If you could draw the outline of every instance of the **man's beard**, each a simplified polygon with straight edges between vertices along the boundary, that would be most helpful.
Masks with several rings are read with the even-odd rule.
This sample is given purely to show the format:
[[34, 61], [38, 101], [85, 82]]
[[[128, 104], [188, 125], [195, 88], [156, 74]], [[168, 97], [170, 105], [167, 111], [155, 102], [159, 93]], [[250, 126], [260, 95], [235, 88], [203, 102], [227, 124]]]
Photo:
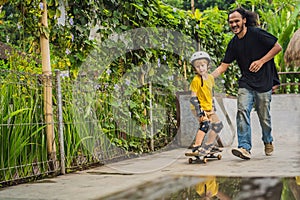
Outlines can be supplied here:
[[243, 23], [242, 26], [236, 26], [238, 30], [239, 28], [239, 31], [237, 32], [234, 31], [235, 28], [233, 28], [231, 29], [234, 34], [237, 35], [239, 34], [244, 30], [245, 26]]

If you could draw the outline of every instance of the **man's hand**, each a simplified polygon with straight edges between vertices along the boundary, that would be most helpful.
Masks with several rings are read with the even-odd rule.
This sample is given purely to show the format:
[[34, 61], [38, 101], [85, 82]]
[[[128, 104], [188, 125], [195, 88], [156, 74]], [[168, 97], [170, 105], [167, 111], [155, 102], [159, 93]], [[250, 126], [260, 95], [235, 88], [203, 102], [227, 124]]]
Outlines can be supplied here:
[[255, 60], [257, 61], [252, 62], [249, 68], [249, 69], [251, 72], [255, 72], [259, 71], [261, 67], [262, 67], [264, 63], [260, 60]]

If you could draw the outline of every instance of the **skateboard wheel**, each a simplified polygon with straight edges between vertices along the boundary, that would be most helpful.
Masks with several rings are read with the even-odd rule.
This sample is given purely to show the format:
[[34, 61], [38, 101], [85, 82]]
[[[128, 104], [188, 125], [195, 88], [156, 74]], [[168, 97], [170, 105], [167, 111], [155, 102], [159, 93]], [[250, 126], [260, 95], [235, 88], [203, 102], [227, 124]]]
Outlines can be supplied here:
[[191, 158], [190, 159], [189, 157], [188, 162], [190, 165], [193, 161], [193, 159]]
[[206, 158], [204, 158], [203, 161], [203, 163], [207, 163], [208, 159]]
[[221, 160], [222, 156], [223, 155], [218, 154], [217, 157], [218, 160]]

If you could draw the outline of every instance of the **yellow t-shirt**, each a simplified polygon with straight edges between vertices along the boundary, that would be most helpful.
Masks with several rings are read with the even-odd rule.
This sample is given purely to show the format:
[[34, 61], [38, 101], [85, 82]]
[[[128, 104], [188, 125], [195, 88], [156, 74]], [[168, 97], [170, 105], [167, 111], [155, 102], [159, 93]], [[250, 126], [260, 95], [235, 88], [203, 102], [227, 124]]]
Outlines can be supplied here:
[[197, 193], [201, 196], [205, 195], [205, 196], [209, 194], [210, 197], [213, 197], [217, 195], [219, 187], [216, 181], [216, 178], [214, 177], [207, 177], [207, 178], [204, 182], [198, 183], [195, 187]]
[[210, 74], [208, 74], [208, 78], [206, 80], [202, 80], [203, 82], [203, 86], [201, 86], [201, 77], [198, 75], [195, 76], [192, 81], [190, 85], [190, 90], [196, 94], [200, 103], [201, 108], [205, 111], [211, 111], [213, 108], [213, 93], [212, 89], [213, 89], [215, 83], [214, 81], [214, 77]]
[[300, 176], [296, 176], [296, 184], [300, 186]]

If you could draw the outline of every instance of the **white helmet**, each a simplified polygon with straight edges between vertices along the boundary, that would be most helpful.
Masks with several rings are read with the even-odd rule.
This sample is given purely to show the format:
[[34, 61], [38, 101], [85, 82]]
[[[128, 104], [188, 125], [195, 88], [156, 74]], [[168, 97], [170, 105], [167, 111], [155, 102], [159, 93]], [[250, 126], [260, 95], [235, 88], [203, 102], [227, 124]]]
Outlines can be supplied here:
[[194, 61], [198, 59], [206, 59], [208, 62], [209, 64], [211, 61], [210, 57], [206, 52], [202, 51], [197, 51], [199, 52], [196, 52], [192, 55], [190, 59], [190, 63], [193, 64]]

